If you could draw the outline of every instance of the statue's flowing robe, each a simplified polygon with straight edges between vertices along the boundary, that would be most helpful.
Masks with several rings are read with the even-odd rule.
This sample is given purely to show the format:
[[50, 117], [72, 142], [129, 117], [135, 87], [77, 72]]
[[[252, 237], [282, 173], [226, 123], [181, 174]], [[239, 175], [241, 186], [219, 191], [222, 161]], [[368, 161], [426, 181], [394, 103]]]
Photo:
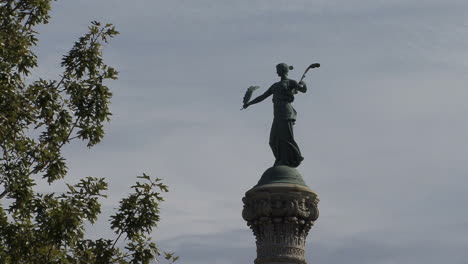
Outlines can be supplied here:
[[269, 144], [275, 157], [275, 165], [285, 165], [293, 167], [299, 166], [303, 159], [299, 148], [294, 139], [293, 127], [296, 119], [297, 113], [291, 104], [294, 100], [294, 95], [298, 87], [297, 81], [286, 79], [272, 85], [266, 93], [273, 94], [274, 118], [270, 134]]

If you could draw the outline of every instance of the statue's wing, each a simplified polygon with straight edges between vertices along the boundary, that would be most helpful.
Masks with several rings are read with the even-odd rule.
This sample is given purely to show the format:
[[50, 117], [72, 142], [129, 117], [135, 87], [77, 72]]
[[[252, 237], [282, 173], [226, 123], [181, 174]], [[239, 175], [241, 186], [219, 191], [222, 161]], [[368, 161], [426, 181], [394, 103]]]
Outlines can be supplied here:
[[253, 92], [259, 88], [259, 86], [250, 86], [247, 90], [243, 98], [243, 104], [245, 104], [249, 102], [252, 96]]

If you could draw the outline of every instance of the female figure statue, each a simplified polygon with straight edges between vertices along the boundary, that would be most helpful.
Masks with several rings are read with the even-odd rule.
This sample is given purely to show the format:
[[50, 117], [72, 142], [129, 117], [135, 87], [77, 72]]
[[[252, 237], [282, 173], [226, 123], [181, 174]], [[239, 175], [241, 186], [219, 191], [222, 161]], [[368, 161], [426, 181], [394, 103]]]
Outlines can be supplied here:
[[287, 78], [289, 70], [293, 70], [293, 67], [281, 62], [280, 64], [276, 65], [277, 74], [281, 79], [279, 82], [275, 83], [264, 93], [251, 101], [244, 104], [242, 108], [246, 108], [249, 106], [260, 102], [272, 95], [273, 95], [274, 117], [270, 134], [269, 144], [275, 157], [275, 161], [274, 166], [283, 165], [294, 167], [299, 166], [303, 159], [298, 146], [294, 139], [293, 128], [296, 118], [297, 113], [291, 104], [294, 100], [294, 95], [299, 91], [304, 93], [308, 90], [306, 84], [302, 81], [298, 83], [295, 81]]

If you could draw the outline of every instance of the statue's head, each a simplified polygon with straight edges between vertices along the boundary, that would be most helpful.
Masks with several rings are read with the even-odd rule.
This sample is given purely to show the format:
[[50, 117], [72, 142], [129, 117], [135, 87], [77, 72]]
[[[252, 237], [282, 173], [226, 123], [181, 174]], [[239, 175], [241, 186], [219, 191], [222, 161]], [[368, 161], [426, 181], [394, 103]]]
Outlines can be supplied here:
[[277, 72], [278, 76], [287, 76], [288, 72], [293, 69], [293, 66], [289, 66], [285, 63], [279, 63], [281, 64], [277, 64], [276, 67]]

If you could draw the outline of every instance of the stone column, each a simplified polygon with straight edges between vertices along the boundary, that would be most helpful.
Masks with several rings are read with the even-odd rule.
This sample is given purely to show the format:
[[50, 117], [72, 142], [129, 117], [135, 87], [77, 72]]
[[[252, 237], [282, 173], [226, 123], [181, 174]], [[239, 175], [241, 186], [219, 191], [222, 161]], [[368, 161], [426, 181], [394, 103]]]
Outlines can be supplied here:
[[307, 187], [302, 179], [302, 177], [296, 169], [284, 166], [276, 166], [269, 169], [265, 172], [257, 185], [248, 191], [243, 199], [244, 207], [242, 215], [252, 230], [256, 238], [257, 254], [255, 264], [306, 264], [305, 257], [305, 248], [306, 238], [309, 231], [318, 217], [319, 213], [317, 206], [319, 200], [317, 194]]

